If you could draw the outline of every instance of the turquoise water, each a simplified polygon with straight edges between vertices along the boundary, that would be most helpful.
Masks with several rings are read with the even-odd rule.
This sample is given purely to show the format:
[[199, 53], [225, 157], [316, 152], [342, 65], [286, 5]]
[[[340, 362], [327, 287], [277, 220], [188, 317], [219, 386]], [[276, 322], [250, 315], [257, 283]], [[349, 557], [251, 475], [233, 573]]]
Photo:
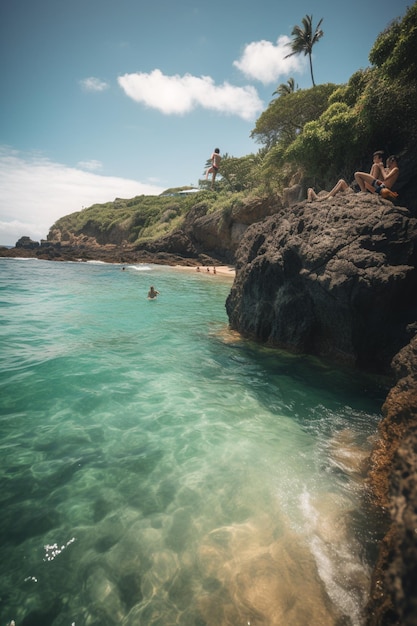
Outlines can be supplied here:
[[[93, 263], [57, 263], [33, 260], [1, 259], [0, 264], [1, 361], [0, 380], [0, 625], [14, 619], [17, 626], [110, 626], [115, 625], [282, 626], [362, 624], [361, 611], [366, 602], [378, 525], [371, 512], [363, 508], [364, 465], [375, 433], [384, 392], [365, 378], [328, 367], [319, 361], [269, 350], [242, 340], [228, 330], [224, 304], [231, 285], [231, 278], [149, 265], [122, 266]], [[149, 301], [146, 296], [151, 284], [161, 293], [157, 300]]]

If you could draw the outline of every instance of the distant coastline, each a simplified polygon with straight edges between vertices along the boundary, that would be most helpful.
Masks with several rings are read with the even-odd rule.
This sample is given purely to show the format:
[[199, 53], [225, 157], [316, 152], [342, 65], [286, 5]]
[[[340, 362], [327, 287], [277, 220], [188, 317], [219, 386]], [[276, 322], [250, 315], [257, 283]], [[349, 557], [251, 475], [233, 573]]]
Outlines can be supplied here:
[[106, 246], [80, 247], [61, 246], [57, 248], [53, 246], [38, 246], [34, 248], [0, 246], [0, 258], [7, 258], [34, 259], [65, 262], [66, 261], [77, 262], [100, 261], [112, 264], [126, 264], [147, 263], [172, 267], [178, 269], [196, 272], [199, 266], [202, 274], [214, 275], [213, 267], [216, 269], [216, 274], [234, 279], [235, 269], [233, 265], [224, 265], [219, 261], [210, 257], [205, 257], [204, 259], [184, 258], [176, 254], [162, 253], [153, 253], [145, 251], [139, 251], [111, 245]]

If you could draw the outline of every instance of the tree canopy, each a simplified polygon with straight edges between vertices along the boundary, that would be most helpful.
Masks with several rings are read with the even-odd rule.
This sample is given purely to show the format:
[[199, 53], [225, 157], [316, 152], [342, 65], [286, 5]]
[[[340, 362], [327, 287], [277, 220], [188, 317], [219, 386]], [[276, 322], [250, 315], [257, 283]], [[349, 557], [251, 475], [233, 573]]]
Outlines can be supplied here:
[[296, 54], [301, 54], [308, 55], [312, 82], [313, 86], [315, 86], [312, 63], [312, 53], [313, 47], [325, 33], [320, 28], [323, 18], [319, 22], [313, 32], [313, 16], [306, 15], [302, 20], [302, 27], [298, 25], [295, 25], [292, 31], [293, 40], [289, 45], [293, 51], [284, 57], [287, 58]]
[[295, 85], [295, 81], [293, 77], [292, 77], [288, 79], [286, 83], [281, 83], [273, 93], [272, 95], [284, 96], [294, 92], [295, 91], [299, 89], [298, 86]]
[[[383, 149], [387, 153], [404, 153], [414, 148], [417, 137], [417, 71], [417, 1], [407, 12], [402, 20], [395, 20], [378, 37], [370, 53], [371, 67], [357, 72], [351, 77], [347, 84], [329, 91], [327, 103], [324, 99], [315, 116], [308, 113], [308, 108], [316, 99], [315, 88], [299, 92], [273, 102], [258, 120], [253, 135], [271, 144], [275, 141], [277, 145], [271, 149], [277, 166], [293, 164], [294, 169], [302, 169], [307, 177], [313, 177], [322, 186], [333, 184], [340, 176], [351, 180], [354, 170], [369, 164], [369, 154], [378, 149]], [[299, 126], [292, 141], [285, 142], [285, 131], [292, 120], [290, 98], [298, 98], [305, 104], [305, 118], [299, 117]]]
[[255, 128], [251, 132], [252, 138], [270, 148], [280, 141], [287, 145], [296, 138], [307, 122], [316, 119], [324, 112], [328, 105], [328, 99], [337, 86], [333, 84], [323, 84], [307, 90], [300, 90], [287, 94], [284, 98], [280, 97], [272, 101], [256, 122]]
[[402, 20], [398, 18], [389, 25], [377, 38], [371, 50], [369, 57], [372, 64], [383, 70], [386, 75], [391, 78], [401, 77], [416, 80], [417, 74], [417, 2], [410, 7]]

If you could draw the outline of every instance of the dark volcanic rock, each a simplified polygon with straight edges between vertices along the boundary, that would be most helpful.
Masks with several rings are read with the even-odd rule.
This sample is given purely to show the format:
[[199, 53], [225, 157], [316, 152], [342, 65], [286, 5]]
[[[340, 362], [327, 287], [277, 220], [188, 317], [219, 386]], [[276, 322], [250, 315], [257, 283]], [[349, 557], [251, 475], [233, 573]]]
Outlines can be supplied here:
[[157, 252], [164, 252], [170, 254], [180, 255], [186, 258], [194, 258], [198, 256], [198, 253], [190, 239], [183, 231], [178, 230], [162, 238], [145, 244], [137, 246], [138, 250], [142, 248], [154, 253]]
[[277, 212], [281, 207], [280, 200], [266, 197], [251, 197], [226, 210], [207, 213], [208, 209], [203, 203], [190, 210], [182, 226], [184, 233], [189, 239], [195, 251], [199, 254], [206, 254], [228, 263], [234, 263], [236, 249], [250, 224], [256, 223]]
[[16, 243], [14, 247], [19, 248], [31, 250], [35, 249], [39, 247], [39, 242], [32, 240], [30, 237], [26, 236], [22, 236]]
[[311, 353], [354, 364], [373, 371], [386, 371], [393, 357], [410, 339], [413, 333], [407, 330], [407, 325], [417, 319], [417, 220], [411, 217], [407, 209], [397, 207], [373, 194], [342, 193], [327, 201], [298, 204], [249, 227], [242, 239], [236, 254], [236, 277], [226, 305], [231, 327], [245, 335], [266, 343], [300, 352]]
[[379, 502], [389, 510], [392, 522], [389, 531], [381, 544], [379, 560], [373, 574], [371, 596], [368, 608], [369, 618], [367, 622], [368, 626], [416, 626], [417, 619], [417, 472], [417, 336], [393, 359], [393, 369], [397, 378], [397, 383], [391, 390], [383, 407], [384, 418], [380, 425], [380, 437], [372, 456], [371, 486]]

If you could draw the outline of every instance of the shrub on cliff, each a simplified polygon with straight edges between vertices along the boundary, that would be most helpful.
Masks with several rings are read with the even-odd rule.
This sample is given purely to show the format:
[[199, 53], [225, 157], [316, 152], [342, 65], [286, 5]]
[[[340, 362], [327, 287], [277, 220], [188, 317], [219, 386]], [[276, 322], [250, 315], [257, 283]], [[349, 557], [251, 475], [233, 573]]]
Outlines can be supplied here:
[[417, 135], [417, 73], [416, 69], [417, 41], [417, 2], [407, 12], [402, 20], [395, 20], [377, 39], [370, 53], [371, 68], [356, 72], [346, 85], [330, 93], [328, 106], [317, 120], [306, 123], [294, 141], [282, 152], [281, 160], [303, 167], [308, 177], [314, 176], [319, 185], [325, 186], [341, 176], [350, 179], [355, 170], [368, 165], [370, 153], [377, 149], [383, 149], [387, 153], [413, 154]]
[[[117, 199], [113, 202], [98, 204], [60, 218], [51, 228], [47, 240], [55, 240], [66, 241], [72, 236], [86, 235], [95, 239], [99, 244], [128, 242], [133, 244], [141, 241], [148, 240], [165, 235], [174, 228], [193, 205], [198, 201], [197, 194], [175, 195], [175, 216], [172, 212], [174, 204], [172, 195], [160, 196], [139, 196], [129, 200]], [[167, 210], [170, 216], [167, 220]]]
[[338, 87], [333, 84], [324, 84], [305, 90], [300, 90], [274, 99], [260, 116], [256, 122], [255, 128], [251, 131], [251, 137], [263, 144], [269, 149], [279, 143], [284, 146], [289, 145], [304, 127], [306, 123], [319, 117], [327, 109], [329, 96]]
[[[417, 34], [417, 3], [413, 4], [402, 19], [395, 20], [378, 37], [370, 53], [371, 67], [355, 72], [346, 85], [323, 85], [282, 95], [273, 100], [257, 120], [251, 136], [264, 145], [262, 167], [259, 172], [259, 181], [274, 181], [277, 187], [288, 186], [295, 172], [304, 172], [305, 181], [323, 188], [333, 184], [340, 176], [352, 181], [354, 170], [368, 168], [370, 164], [369, 156], [375, 149], [382, 149], [387, 153], [398, 153], [406, 156], [408, 170], [415, 169], [413, 160], [414, 148], [417, 137]], [[414, 197], [411, 189], [408, 197]]]

